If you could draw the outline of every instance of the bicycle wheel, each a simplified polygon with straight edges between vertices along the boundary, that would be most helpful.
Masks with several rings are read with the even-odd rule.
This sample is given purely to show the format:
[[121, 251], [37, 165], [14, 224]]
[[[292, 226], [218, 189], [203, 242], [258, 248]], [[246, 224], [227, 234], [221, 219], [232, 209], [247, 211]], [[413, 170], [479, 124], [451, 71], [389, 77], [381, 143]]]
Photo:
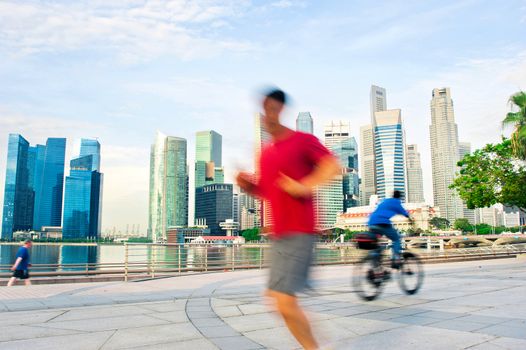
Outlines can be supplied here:
[[400, 276], [399, 280], [400, 288], [407, 294], [412, 295], [416, 293], [420, 288], [423, 282], [424, 276], [424, 272], [422, 264], [418, 256], [410, 252], [403, 252], [403, 260], [399, 272]]
[[383, 290], [384, 280], [388, 275], [378, 260], [378, 259], [368, 254], [365, 258], [358, 262], [354, 269], [354, 272], [352, 278], [352, 284], [354, 289], [363, 300], [371, 301], [377, 298]]

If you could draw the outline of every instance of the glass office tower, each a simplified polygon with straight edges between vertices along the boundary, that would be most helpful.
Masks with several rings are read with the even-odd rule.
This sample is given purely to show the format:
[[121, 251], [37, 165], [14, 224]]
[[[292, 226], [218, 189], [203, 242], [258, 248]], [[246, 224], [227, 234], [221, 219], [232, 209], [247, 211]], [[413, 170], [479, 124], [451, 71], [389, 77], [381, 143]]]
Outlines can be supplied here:
[[100, 171], [100, 144], [98, 140], [92, 139], [81, 139], [80, 153], [80, 157], [91, 155], [93, 156], [92, 170], [96, 171]]
[[83, 155], [70, 161], [70, 175], [66, 177], [63, 226], [63, 238], [72, 239], [95, 239], [100, 236], [101, 226], [102, 198], [103, 176], [100, 172], [100, 145], [97, 140], [89, 140], [83, 139], [81, 142], [81, 153]]
[[169, 227], [180, 226], [187, 226], [188, 222], [188, 180], [187, 157], [187, 143], [186, 139], [176, 137], [168, 136], [158, 132], [155, 142], [151, 147], [150, 168], [149, 216], [149, 222], [148, 235], [154, 242], [166, 240], [166, 232]]
[[354, 207], [359, 205], [359, 185], [358, 162], [358, 148], [357, 143], [354, 137], [347, 137], [331, 147], [331, 150], [339, 160], [342, 166], [343, 188], [343, 193], [344, 197], [343, 204], [343, 209], [344, 213], [348, 208]]
[[207, 225], [210, 229], [212, 235], [224, 235], [226, 232], [222, 230], [219, 224], [227, 219], [233, 219], [233, 184], [211, 184], [196, 189], [196, 209], [195, 216], [199, 221], [204, 219]]
[[398, 109], [375, 112], [375, 117], [376, 121], [374, 131], [375, 156], [376, 172], [376, 186], [379, 199], [388, 198], [392, 196], [393, 191], [397, 190], [402, 193], [402, 199], [405, 203], [406, 189], [405, 147], [405, 139], [402, 124], [401, 111]]
[[34, 150], [34, 180], [35, 204], [33, 228], [40, 231], [43, 226], [61, 226], [63, 197], [64, 177], [64, 170], [66, 143], [66, 138], [48, 138], [45, 146], [39, 145], [30, 148]]
[[31, 172], [34, 171], [34, 167], [30, 167], [29, 160], [29, 142], [19, 134], [10, 134], [8, 141], [8, 148], [5, 183], [1, 238], [10, 240], [13, 236], [13, 232], [19, 231], [28, 231], [32, 229], [34, 208], [34, 191], [30, 182], [32, 176]]

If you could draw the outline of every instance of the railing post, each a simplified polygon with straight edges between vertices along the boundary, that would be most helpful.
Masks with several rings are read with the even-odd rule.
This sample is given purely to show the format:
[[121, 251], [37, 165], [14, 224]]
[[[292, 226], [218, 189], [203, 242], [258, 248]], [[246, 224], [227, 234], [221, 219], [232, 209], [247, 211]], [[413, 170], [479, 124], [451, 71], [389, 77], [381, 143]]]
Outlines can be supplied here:
[[155, 242], [152, 246], [153, 251], [152, 254], [151, 274], [151, 277], [154, 278], [155, 278], [155, 273], [156, 255], [156, 245]]
[[182, 245], [178, 244], [178, 271], [180, 275], [181, 273], [181, 246]]
[[235, 269], [235, 244], [233, 244], [232, 247], [232, 252], [231, 256], [232, 254], [231, 260], [232, 258], [232, 271], [236, 270]]
[[85, 266], [86, 268], [85, 273], [86, 271], [86, 276], [87, 276], [90, 274], [88, 273], [89, 269], [89, 265], [87, 262]]
[[260, 244], [259, 261], [259, 269], [262, 269], [263, 261], [263, 248]]
[[127, 282], [128, 280], [128, 246], [127, 242], [124, 243], [125, 247], [125, 253], [124, 270], [124, 281]]
[[208, 245], [206, 242], [204, 246], [205, 248], [205, 271], [208, 271]]

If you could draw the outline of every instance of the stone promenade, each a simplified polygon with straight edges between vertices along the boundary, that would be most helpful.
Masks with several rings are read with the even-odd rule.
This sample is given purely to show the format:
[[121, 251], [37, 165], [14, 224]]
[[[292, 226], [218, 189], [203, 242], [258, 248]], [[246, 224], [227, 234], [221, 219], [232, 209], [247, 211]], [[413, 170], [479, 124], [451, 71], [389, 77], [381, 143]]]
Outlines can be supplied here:
[[[262, 296], [267, 271], [251, 270], [178, 277], [132, 282], [21, 286], [10, 288], [0, 287], [0, 349], [105, 349], [236, 349], [298, 349], [299, 345], [288, 333], [283, 323], [269, 308], [268, 302]], [[328, 349], [474, 349], [526, 349], [526, 259], [499, 260], [427, 265], [423, 290], [415, 296], [405, 296], [392, 280], [379, 300], [372, 302], [362, 302], [350, 288], [351, 266], [315, 267], [313, 276], [316, 292], [300, 297], [308, 313], [319, 341]]]

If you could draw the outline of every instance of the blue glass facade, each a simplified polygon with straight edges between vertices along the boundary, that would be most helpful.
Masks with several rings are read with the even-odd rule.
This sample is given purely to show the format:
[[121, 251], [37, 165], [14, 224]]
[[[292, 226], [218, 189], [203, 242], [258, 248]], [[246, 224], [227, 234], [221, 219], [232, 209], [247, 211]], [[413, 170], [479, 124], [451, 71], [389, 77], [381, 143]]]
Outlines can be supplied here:
[[93, 160], [92, 167], [90, 170], [95, 171], [100, 171], [100, 144], [98, 140], [90, 139], [81, 139], [80, 153], [80, 157], [91, 155], [93, 156]]
[[[100, 144], [95, 140], [87, 140], [83, 139], [81, 145], [81, 156], [70, 161], [70, 175], [66, 177], [63, 223], [63, 238], [68, 239], [75, 239], [98, 238], [100, 235], [101, 222], [103, 174], [98, 171], [100, 162]], [[95, 141], [97, 145], [92, 142], [88, 143], [84, 141]], [[83, 143], [86, 147], [82, 148]]]
[[205, 219], [212, 235], [224, 235], [225, 231], [221, 229], [219, 223], [233, 218], [233, 184], [212, 184], [200, 187], [196, 189], [196, 208], [195, 215], [196, 219]]
[[64, 182], [64, 169], [66, 142], [66, 138], [49, 138], [46, 143], [46, 146], [37, 145], [35, 152], [34, 174], [35, 204], [35, 208], [33, 228], [40, 231], [43, 226], [61, 226], [62, 212], [62, 206]]
[[29, 150], [29, 142], [20, 135], [16, 134], [9, 134], [8, 149], [4, 195], [1, 238], [11, 240], [14, 231], [26, 231], [31, 230], [33, 221], [34, 201], [34, 191], [30, 181], [33, 169], [28, 160], [33, 159], [35, 155], [32, 151], [31, 157]]
[[375, 126], [375, 159], [376, 167], [377, 193], [380, 199], [390, 197], [395, 190], [401, 191], [402, 195], [402, 200], [405, 200], [405, 195], [406, 189], [405, 182], [404, 137], [401, 123], [396, 124]]
[[344, 212], [349, 208], [357, 206], [359, 201], [359, 186], [358, 163], [358, 150], [357, 143], [354, 137], [350, 137], [345, 139], [344, 139], [331, 147], [332, 151], [338, 158], [343, 167], [343, 176], [342, 180], [344, 200], [343, 207]]

